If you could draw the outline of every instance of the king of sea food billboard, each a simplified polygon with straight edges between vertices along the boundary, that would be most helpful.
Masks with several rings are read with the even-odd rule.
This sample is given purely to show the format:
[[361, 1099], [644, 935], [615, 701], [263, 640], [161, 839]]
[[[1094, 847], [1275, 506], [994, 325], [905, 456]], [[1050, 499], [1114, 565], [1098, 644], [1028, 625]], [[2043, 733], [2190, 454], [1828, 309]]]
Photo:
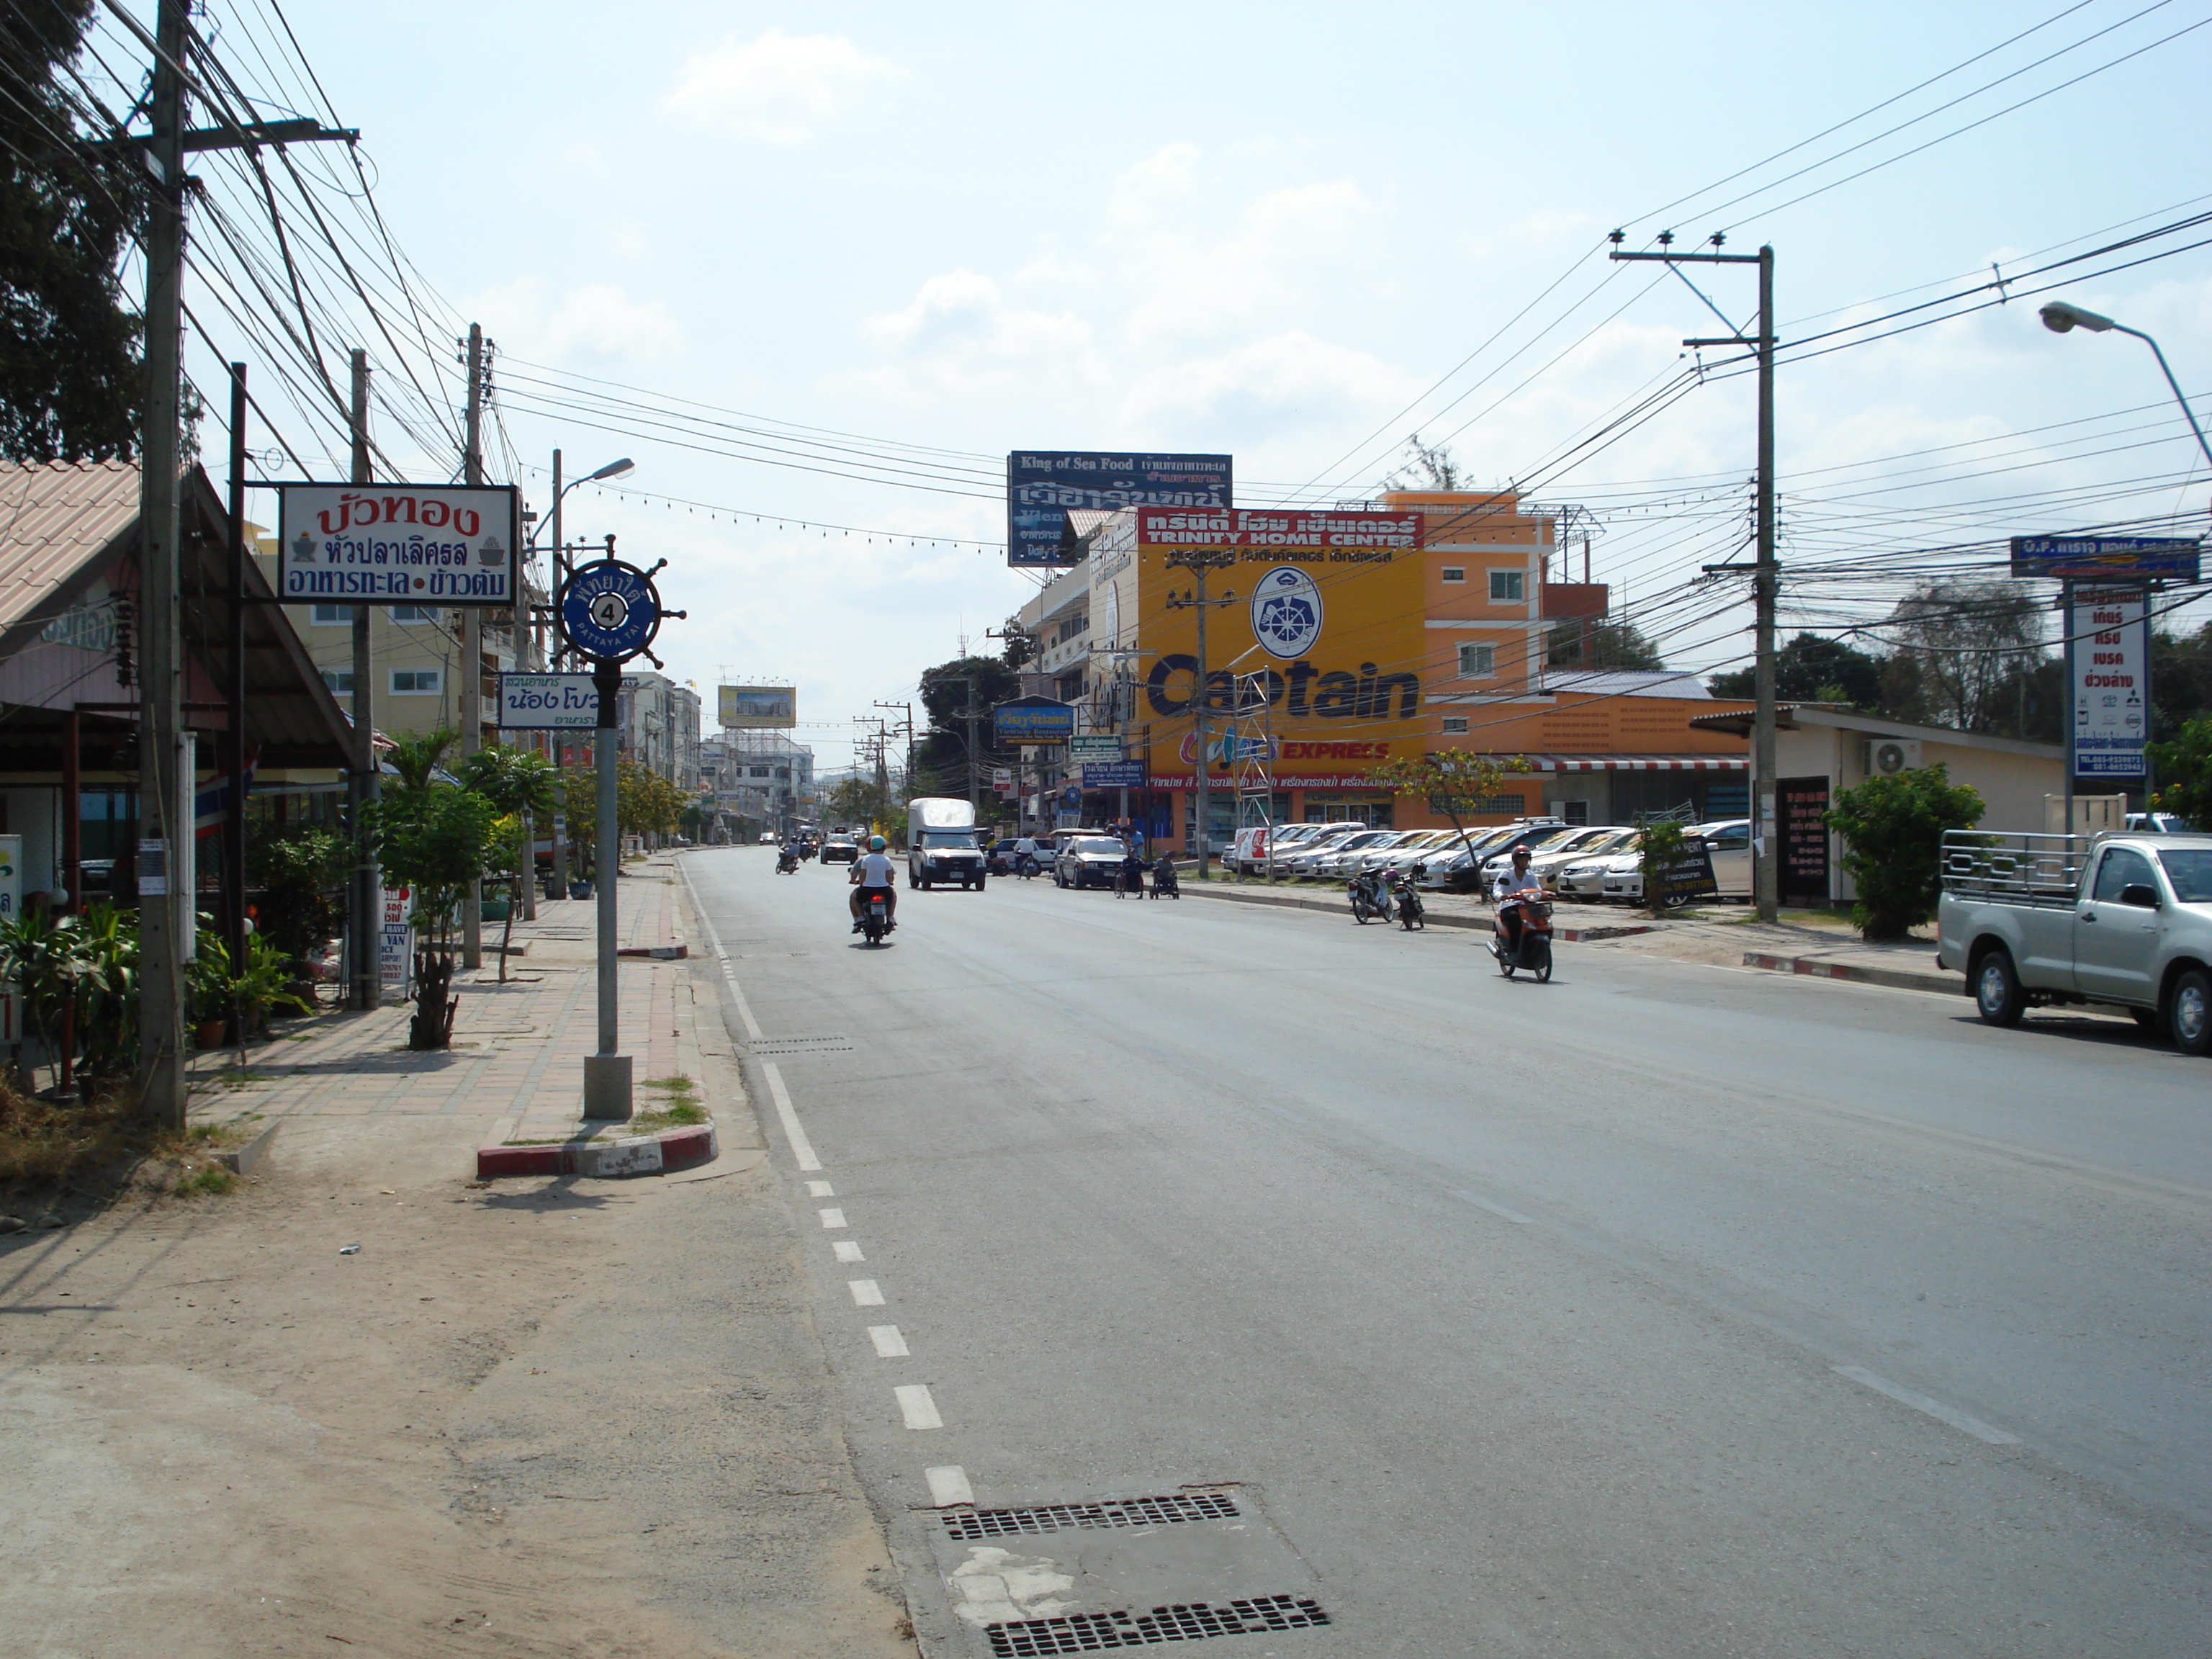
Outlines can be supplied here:
[[1168, 607], [1168, 596], [1194, 586], [1192, 572], [1169, 562], [1195, 549], [1230, 552], [1233, 564], [1208, 570], [1208, 598], [1234, 598], [1207, 619], [1210, 776], [1228, 781], [1227, 726], [1240, 677], [1255, 676], [1273, 751], [1270, 769], [1279, 787], [1357, 787], [1361, 774], [1395, 754], [1419, 753], [1425, 661], [1421, 514], [1411, 513], [1241, 510], [1215, 513], [1145, 508], [1136, 512], [1140, 661], [1135, 721], [1151, 726], [1150, 781], [1153, 787], [1188, 787], [1195, 781], [1196, 609]]
[[1112, 452], [1015, 451], [1007, 456], [1008, 564], [1018, 567], [1057, 567], [1074, 562], [1075, 553], [1066, 539], [1070, 510], [1111, 511], [1142, 506], [1228, 509], [1232, 502], [1232, 458], [1227, 455]]
[[506, 609], [516, 605], [519, 493], [513, 486], [345, 485], [302, 483], [281, 484], [278, 592], [285, 600], [380, 602]]

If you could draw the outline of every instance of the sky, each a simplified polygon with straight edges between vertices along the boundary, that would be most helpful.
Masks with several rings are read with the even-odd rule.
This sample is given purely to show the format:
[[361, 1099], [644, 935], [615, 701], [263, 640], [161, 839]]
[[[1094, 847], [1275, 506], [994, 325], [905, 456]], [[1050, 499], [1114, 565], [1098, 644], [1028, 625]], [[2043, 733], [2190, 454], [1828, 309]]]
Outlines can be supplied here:
[[[1608, 263], [1606, 234], [1776, 250], [1782, 558], [1801, 567], [2123, 521], [2201, 532], [2209, 474], [2146, 346], [2121, 336], [2049, 333], [2035, 307], [2061, 295], [2155, 334], [2190, 394], [2212, 393], [2212, 245], [2200, 226], [2021, 281], [2017, 274], [2210, 211], [2212, 0], [1812, 4], [891, 6], [333, 3], [293, 0], [283, 17], [362, 159], [389, 243], [355, 247], [364, 266], [404, 257], [419, 300], [415, 337], [352, 317], [384, 389], [414, 377], [453, 401], [452, 332], [476, 320], [495, 341], [493, 469], [543, 507], [556, 447], [571, 476], [628, 455], [635, 472], [568, 496], [567, 529], [651, 564], [676, 609], [657, 647], [680, 680], [792, 683], [821, 766], [846, 762], [855, 719], [913, 699], [918, 673], [999, 626], [1036, 585], [1003, 563], [1002, 458], [1012, 447], [1187, 449], [1235, 455], [1240, 505], [1367, 498], [1413, 434], [1445, 445], [1478, 486], [1527, 482], [1536, 501], [1588, 508], [1592, 569], [1680, 666], [1731, 664], [1749, 648], [1734, 588], [1691, 582], [1743, 544], [1753, 460], [1751, 379], [1710, 349], [1701, 385], [1682, 339], [1749, 325], [1756, 295], [1749, 267], [1704, 268], [1686, 284], [1656, 267]], [[209, 0], [215, 51], [264, 113], [319, 112], [282, 49], [270, 0]], [[1785, 624], [1838, 629], [1884, 613], [1897, 582], [1808, 578], [1786, 591]], [[302, 465], [328, 465], [329, 422], [265, 363], [268, 415]], [[428, 478], [456, 465], [435, 424], [397, 408], [378, 437], [393, 464]], [[280, 356], [222, 317], [206, 276], [194, 363]], [[1572, 447], [1660, 391], [1664, 404], [1605, 442]], [[1960, 300], [1873, 328], [1846, 325], [1951, 295]], [[331, 211], [360, 215], [331, 157]], [[260, 431], [269, 476], [298, 476]], [[230, 257], [200, 228], [202, 260]]]

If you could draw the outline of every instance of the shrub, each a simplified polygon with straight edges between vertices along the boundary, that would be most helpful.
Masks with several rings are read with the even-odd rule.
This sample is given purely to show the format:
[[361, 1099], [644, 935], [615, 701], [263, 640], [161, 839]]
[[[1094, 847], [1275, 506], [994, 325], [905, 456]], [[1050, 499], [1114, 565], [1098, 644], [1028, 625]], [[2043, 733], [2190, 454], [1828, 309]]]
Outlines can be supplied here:
[[1838, 794], [1824, 821], [1847, 843], [1842, 861], [1856, 890], [1852, 920], [1869, 941], [1899, 939], [1935, 916], [1940, 896], [1942, 836], [1946, 830], [1972, 828], [1985, 809], [1978, 790], [1948, 783], [1946, 768], [1940, 764], [1869, 779]]

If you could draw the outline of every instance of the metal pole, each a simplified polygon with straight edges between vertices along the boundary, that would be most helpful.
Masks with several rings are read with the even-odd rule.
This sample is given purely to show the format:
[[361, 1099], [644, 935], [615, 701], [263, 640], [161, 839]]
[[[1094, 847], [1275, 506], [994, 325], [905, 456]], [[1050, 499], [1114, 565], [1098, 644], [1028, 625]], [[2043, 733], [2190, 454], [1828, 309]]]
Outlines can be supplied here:
[[[246, 855], [246, 799], [245, 779], [246, 673], [245, 669], [245, 492], [246, 396], [245, 363], [230, 364], [230, 425], [228, 551], [229, 600], [228, 635], [228, 726], [222, 746], [222, 769], [230, 777], [224, 842], [225, 930], [234, 974], [243, 975], [247, 963]], [[244, 1042], [243, 1020], [239, 1019], [239, 1042]]]
[[[556, 447], [552, 453], [552, 485], [554, 498], [550, 511], [552, 544], [552, 657], [555, 668], [565, 667], [564, 634], [557, 605], [568, 574], [562, 532], [562, 452]], [[552, 854], [556, 899], [565, 899], [568, 895], [569, 873], [568, 840], [565, 835], [565, 788], [555, 814]], [[566, 732], [551, 733], [553, 749], [557, 761]]]
[[[462, 608], [460, 637], [460, 682], [457, 708], [461, 725], [460, 751], [464, 758], [477, 753], [482, 745], [481, 687], [482, 677], [481, 610], [473, 605]], [[480, 325], [471, 324], [469, 330], [464, 482], [471, 486], [483, 483], [480, 440], [484, 342]], [[471, 879], [464, 900], [463, 968], [474, 970], [483, 966], [481, 878]]]
[[182, 262], [184, 239], [181, 129], [185, 112], [179, 64], [185, 52], [186, 0], [160, 0], [150, 110], [153, 136], [145, 157], [153, 179], [146, 243], [145, 398], [140, 524], [143, 662], [142, 687], [141, 834], [148, 846], [141, 860], [141, 1103], [158, 1122], [179, 1130], [185, 1123], [187, 1087], [182, 1054], [185, 994], [179, 883], [171, 876], [192, 825], [176, 823], [181, 731], [180, 536], [179, 441]]
[[[352, 627], [355, 830], [360, 836], [362, 811], [379, 793], [378, 763], [374, 745], [372, 606], [362, 604], [354, 606]], [[375, 1009], [381, 996], [376, 941], [380, 923], [379, 871], [364, 840], [359, 842], [356, 874], [349, 896], [349, 929], [354, 945], [352, 1005], [358, 1010]], [[369, 372], [364, 349], [351, 352], [351, 483], [364, 485], [371, 481], [368, 426]]]
[[2074, 806], [2076, 722], [2075, 719], [2076, 674], [2075, 627], [2075, 584], [2070, 579], [2062, 581], [2062, 634], [2063, 640], [2064, 702], [2063, 815], [2061, 833], [2069, 836], [2075, 834]]
[[1199, 880], [1207, 880], [1210, 863], [1209, 813], [1210, 810], [1207, 702], [1209, 691], [1206, 617], [1209, 608], [1206, 589], [1206, 564], [1202, 557], [1195, 562], [1197, 582], [1197, 683], [1194, 702], [1196, 763], [1194, 803]]
[[1770, 245], [1759, 252], [1757, 566], [1755, 573], [1756, 633], [1753, 778], [1754, 893], [1759, 920], [1771, 923], [1778, 918], [1779, 850], [1776, 832], [1776, 700], [1775, 623], [1778, 584], [1775, 526], [1775, 387], [1774, 254]]
[[623, 667], [617, 660], [599, 659], [593, 668], [599, 705], [594, 753], [597, 787], [597, 817], [593, 864], [597, 904], [598, 1052], [585, 1060], [584, 1115], [590, 1119], [626, 1121], [632, 1115], [631, 1059], [618, 1053], [617, 883], [620, 862], [616, 729]]

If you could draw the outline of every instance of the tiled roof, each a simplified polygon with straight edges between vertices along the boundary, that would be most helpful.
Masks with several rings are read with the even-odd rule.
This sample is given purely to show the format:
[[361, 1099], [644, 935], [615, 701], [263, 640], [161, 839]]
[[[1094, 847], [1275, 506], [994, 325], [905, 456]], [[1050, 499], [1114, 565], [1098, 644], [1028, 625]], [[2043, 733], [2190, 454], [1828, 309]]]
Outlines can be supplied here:
[[0, 464], [0, 630], [21, 622], [60, 584], [131, 529], [138, 514], [140, 470], [126, 461], [82, 463]]

